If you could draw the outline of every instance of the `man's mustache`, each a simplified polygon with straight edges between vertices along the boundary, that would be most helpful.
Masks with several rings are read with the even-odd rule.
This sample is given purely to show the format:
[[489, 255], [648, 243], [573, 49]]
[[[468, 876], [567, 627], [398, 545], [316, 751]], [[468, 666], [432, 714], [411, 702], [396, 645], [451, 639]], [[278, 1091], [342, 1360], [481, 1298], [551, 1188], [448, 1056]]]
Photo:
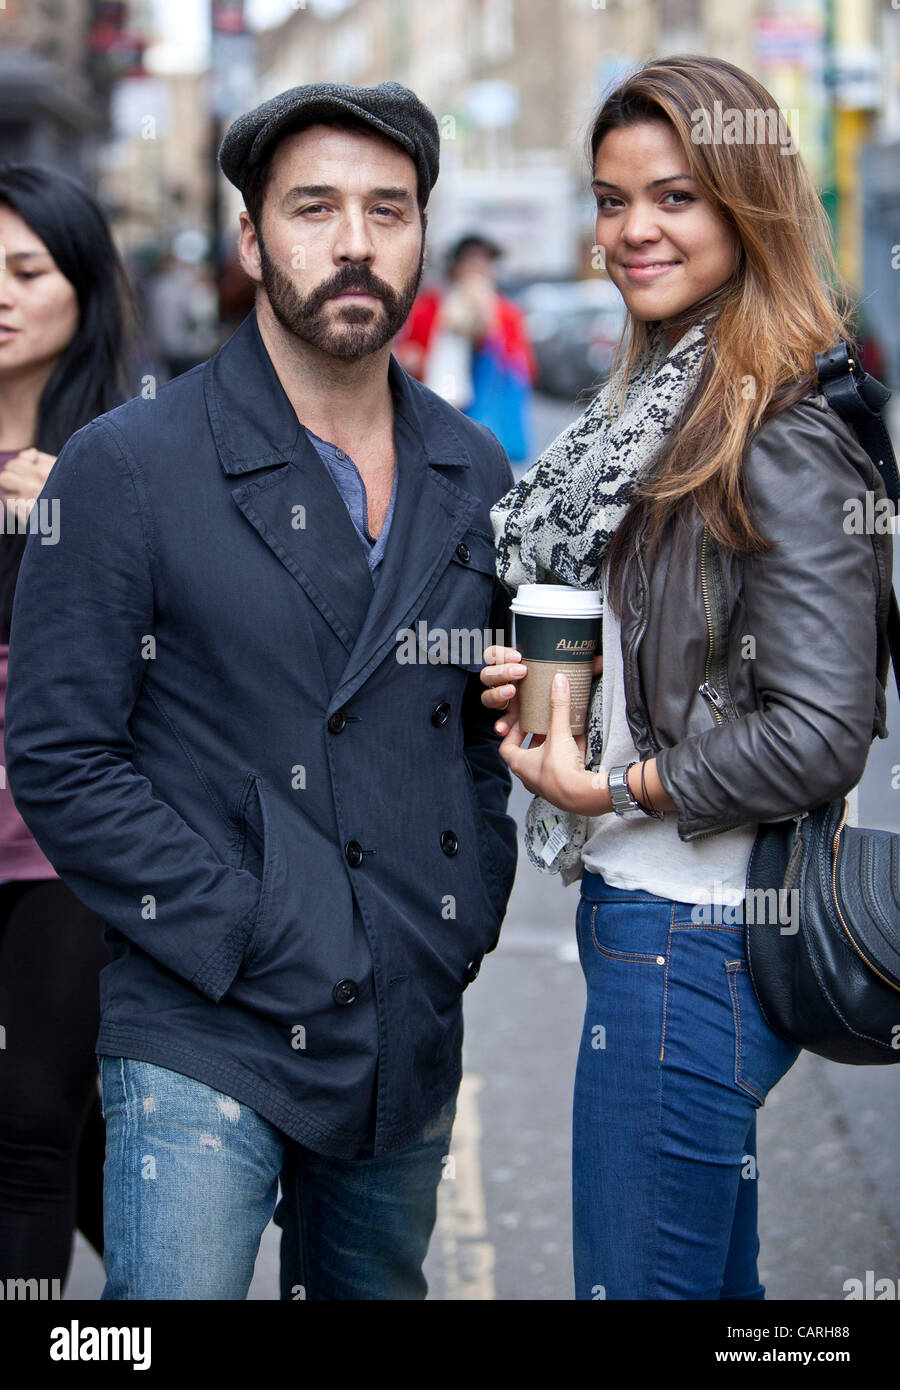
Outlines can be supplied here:
[[367, 293], [390, 303], [394, 298], [394, 294], [390, 287], [376, 277], [366, 267], [347, 267], [315, 291], [308, 302], [309, 310], [316, 311], [329, 299], [340, 294], [355, 291]]

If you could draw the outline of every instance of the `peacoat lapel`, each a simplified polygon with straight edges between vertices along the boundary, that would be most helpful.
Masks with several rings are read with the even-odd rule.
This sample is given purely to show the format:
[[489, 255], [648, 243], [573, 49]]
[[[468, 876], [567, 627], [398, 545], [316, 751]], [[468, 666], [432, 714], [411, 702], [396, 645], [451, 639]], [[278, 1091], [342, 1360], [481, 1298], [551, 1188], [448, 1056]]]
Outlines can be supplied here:
[[478, 501], [459, 484], [471, 462], [466, 444], [424, 390], [410, 380], [392, 357], [388, 374], [395, 402], [398, 479], [393, 517], [377, 585], [373, 585], [363, 547], [339, 491], [296, 416], [263, 345], [253, 311], [205, 368], [204, 395], [220, 462], [226, 474], [240, 480], [232, 490], [232, 498], [254, 530], [308, 595], [347, 650], [347, 662], [329, 709], [346, 701], [381, 660], [434, 586], [470, 522]]
[[353, 694], [396, 642], [397, 629], [406, 627], [436, 583], [472, 519], [478, 500], [456, 482], [470, 465], [469, 453], [461, 438], [433, 407], [429, 398], [391, 358], [389, 378], [394, 396], [398, 478], [394, 513], [374, 595], [330, 707], [337, 708]]
[[226, 474], [237, 479], [252, 474], [232, 489], [233, 500], [252, 526], [310, 598], [350, 654], [362, 626], [374, 589], [362, 546], [344, 502], [290, 404], [261, 340], [254, 311], [207, 365], [204, 387], [208, 413], [221, 464]]

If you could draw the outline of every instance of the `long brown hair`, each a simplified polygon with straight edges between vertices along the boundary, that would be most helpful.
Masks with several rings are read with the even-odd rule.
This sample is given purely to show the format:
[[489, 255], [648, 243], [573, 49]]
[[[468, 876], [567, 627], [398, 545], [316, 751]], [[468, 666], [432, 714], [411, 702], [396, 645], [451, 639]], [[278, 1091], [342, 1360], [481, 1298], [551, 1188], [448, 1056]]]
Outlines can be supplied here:
[[[610, 592], [615, 608], [619, 606], [623, 570], [635, 536], [646, 522], [651, 551], [668, 523], [692, 501], [717, 540], [729, 549], [746, 552], [765, 550], [770, 544], [756, 529], [743, 494], [743, 459], [748, 438], [763, 421], [805, 396], [815, 380], [814, 356], [851, 334], [850, 296], [835, 263], [827, 215], [795, 144], [785, 149], [786, 123], [770, 93], [755, 78], [724, 60], [698, 55], [678, 55], [649, 61], [621, 82], [602, 102], [589, 133], [591, 168], [607, 132], [661, 119], [670, 125], [704, 197], [736, 233], [741, 249], [734, 273], [722, 287], [681, 315], [685, 330], [711, 309], [716, 309], [700, 374], [670, 443], [639, 488], [609, 547]], [[647, 324], [628, 315], [613, 365], [610, 412], [620, 413], [630, 370], [648, 338]], [[710, 136], [717, 102], [719, 112], [768, 113], [770, 135], [774, 119], [782, 136], [729, 144]]]

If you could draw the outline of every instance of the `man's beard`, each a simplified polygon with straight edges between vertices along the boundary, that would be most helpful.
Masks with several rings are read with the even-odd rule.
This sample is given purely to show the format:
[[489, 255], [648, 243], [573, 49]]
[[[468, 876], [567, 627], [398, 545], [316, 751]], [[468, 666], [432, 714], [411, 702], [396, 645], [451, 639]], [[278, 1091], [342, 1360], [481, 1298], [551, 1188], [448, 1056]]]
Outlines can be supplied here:
[[[300, 294], [292, 281], [277, 268], [268, 256], [262, 237], [257, 229], [263, 284], [275, 317], [289, 333], [330, 356], [349, 361], [354, 361], [378, 351], [396, 335], [411, 311], [422, 276], [425, 248], [423, 237], [417, 269], [398, 293], [375, 276], [366, 264], [346, 264], [336, 274], [305, 297]], [[327, 315], [325, 305], [331, 297], [352, 290], [358, 290], [377, 295], [383, 308], [350, 302], [341, 305], [333, 318]]]

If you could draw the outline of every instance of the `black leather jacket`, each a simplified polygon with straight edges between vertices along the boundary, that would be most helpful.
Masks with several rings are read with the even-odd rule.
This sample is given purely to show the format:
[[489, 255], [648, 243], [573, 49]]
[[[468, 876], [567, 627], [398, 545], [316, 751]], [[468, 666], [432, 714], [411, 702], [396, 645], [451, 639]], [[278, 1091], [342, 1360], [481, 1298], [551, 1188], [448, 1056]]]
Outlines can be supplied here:
[[890, 665], [886, 631], [892, 568], [892, 534], [854, 534], [846, 527], [848, 499], [883, 498], [883, 482], [853, 431], [816, 391], [765, 423], [749, 441], [745, 465], [747, 497], [759, 531], [776, 546], [770, 551], [744, 557], [717, 545], [696, 512], [669, 534], [649, 567], [638, 535], [624, 578], [621, 620], [627, 719], [640, 757], [656, 757], [660, 781], [677, 808], [679, 836], [686, 841], [750, 823], [779, 820], [847, 793], [860, 780], [873, 736], [885, 737], [885, 685]]

